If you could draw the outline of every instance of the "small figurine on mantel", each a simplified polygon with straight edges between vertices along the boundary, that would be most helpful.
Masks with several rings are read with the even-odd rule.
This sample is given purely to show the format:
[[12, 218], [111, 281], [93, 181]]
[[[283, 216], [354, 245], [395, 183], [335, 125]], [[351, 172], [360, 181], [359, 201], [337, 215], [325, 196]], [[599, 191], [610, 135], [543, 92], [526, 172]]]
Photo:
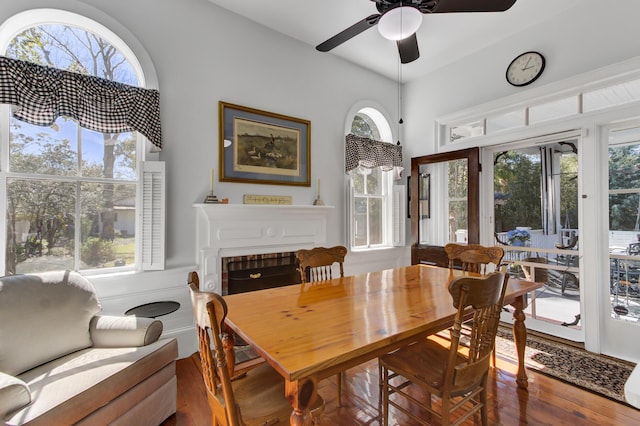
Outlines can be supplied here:
[[212, 167], [211, 171], [210, 182], [210, 192], [206, 197], [204, 201], [204, 203], [209, 204], [216, 204], [221, 203], [214, 194], [214, 170]]
[[313, 204], [314, 205], [319, 206], [323, 206], [324, 204], [320, 197], [320, 180], [318, 177], [317, 188], [317, 197]]

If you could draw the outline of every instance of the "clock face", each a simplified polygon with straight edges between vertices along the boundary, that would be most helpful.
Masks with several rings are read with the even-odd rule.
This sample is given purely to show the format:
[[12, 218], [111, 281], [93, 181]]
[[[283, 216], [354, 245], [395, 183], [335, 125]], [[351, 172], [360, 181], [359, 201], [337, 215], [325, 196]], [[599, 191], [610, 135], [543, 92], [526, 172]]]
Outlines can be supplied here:
[[529, 84], [536, 80], [543, 72], [545, 65], [545, 59], [539, 52], [527, 52], [520, 55], [513, 60], [508, 67], [506, 73], [506, 78], [509, 83], [515, 86], [524, 86]]

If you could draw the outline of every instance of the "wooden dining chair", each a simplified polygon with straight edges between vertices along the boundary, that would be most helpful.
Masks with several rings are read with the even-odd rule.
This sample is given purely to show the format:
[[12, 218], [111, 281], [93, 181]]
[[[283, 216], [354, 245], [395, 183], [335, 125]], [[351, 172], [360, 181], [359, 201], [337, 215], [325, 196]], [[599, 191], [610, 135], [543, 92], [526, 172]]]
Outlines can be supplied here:
[[[564, 296], [568, 283], [579, 285], [579, 280], [574, 273], [566, 271], [561, 271], [562, 276], [561, 285], [561, 294]], [[573, 231], [572, 231], [567, 244], [561, 243], [554, 244], [556, 248], [562, 250], [577, 250], [576, 245], [577, 247], [579, 236]], [[562, 263], [568, 267], [573, 265], [576, 255], [570, 254], [556, 256], [556, 263]], [[535, 281], [539, 281], [536, 278]]]
[[447, 243], [444, 248], [449, 260], [449, 267], [453, 268], [457, 260], [460, 262], [463, 270], [476, 273], [486, 274], [487, 270], [487, 265], [494, 264], [494, 270], [498, 270], [504, 256], [504, 251], [501, 247], [493, 246], [484, 246], [477, 244], [465, 244]]
[[[450, 282], [449, 291], [457, 311], [451, 333], [450, 345], [440, 343], [437, 339], [424, 339], [379, 358], [380, 373], [382, 425], [387, 425], [390, 404], [420, 424], [433, 424], [424, 419], [434, 417], [440, 420], [436, 423], [444, 425], [457, 425], [480, 412], [483, 426], [488, 424], [487, 401], [487, 379], [491, 353], [493, 349], [508, 279], [505, 272], [495, 272], [482, 277], [458, 277]], [[473, 311], [472, 330], [468, 347], [460, 345], [462, 322], [469, 312], [469, 306]], [[399, 403], [394, 395], [406, 398], [408, 403], [416, 405], [426, 412], [421, 415]], [[414, 386], [420, 387], [426, 394], [427, 401], [419, 401], [410, 390]], [[440, 412], [432, 407], [433, 396], [441, 398]], [[459, 414], [460, 409], [468, 409], [467, 413]]]
[[[494, 264], [494, 271], [498, 271], [501, 266], [501, 262], [504, 255], [504, 249], [496, 246], [484, 246], [477, 244], [460, 244], [450, 243], [445, 246], [445, 251], [448, 255], [450, 268], [454, 268], [456, 260], [461, 263], [462, 270], [466, 271], [479, 273], [484, 275], [487, 271], [487, 265]], [[465, 323], [462, 328], [465, 334], [470, 333], [469, 324]], [[494, 351], [492, 358], [492, 365], [496, 366], [496, 356]]]
[[303, 249], [299, 250], [295, 253], [299, 264], [299, 270], [302, 283], [315, 282], [329, 280], [333, 278], [333, 266], [336, 262], [339, 266], [339, 271], [340, 277], [344, 276], [343, 264], [347, 252], [347, 248], [343, 246], [329, 247], [331, 248], [321, 247], [316, 247], [312, 249]]
[[[243, 375], [232, 380], [228, 360], [223, 343], [223, 324], [227, 315], [227, 305], [223, 298], [215, 293], [201, 292], [196, 284], [198, 280], [196, 272], [189, 272], [188, 282], [198, 337], [202, 373], [212, 414], [212, 426], [227, 426], [288, 424], [292, 408], [285, 396], [285, 380], [269, 365], [264, 363], [248, 371]], [[314, 424], [319, 424], [319, 420], [324, 408], [324, 401], [319, 395], [315, 401], [306, 401], [309, 406]]]
[[[298, 268], [302, 284], [309, 283], [316, 283], [332, 279], [333, 275], [333, 265], [337, 263], [339, 266], [339, 276], [343, 278], [344, 274], [343, 264], [347, 253], [347, 248], [343, 246], [335, 246], [330, 248], [322, 247], [316, 247], [312, 249], [303, 249], [299, 250], [295, 253], [299, 266]], [[341, 407], [341, 399], [343, 375], [341, 371], [336, 375], [337, 387], [337, 406]]]

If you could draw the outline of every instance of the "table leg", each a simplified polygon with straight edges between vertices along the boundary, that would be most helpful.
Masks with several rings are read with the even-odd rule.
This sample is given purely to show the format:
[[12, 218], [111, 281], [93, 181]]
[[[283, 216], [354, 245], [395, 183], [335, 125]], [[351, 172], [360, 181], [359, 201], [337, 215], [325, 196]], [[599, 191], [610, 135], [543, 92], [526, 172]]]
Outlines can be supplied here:
[[285, 392], [287, 400], [291, 403], [293, 410], [290, 419], [290, 425], [295, 426], [309, 426], [313, 424], [312, 417], [310, 413], [310, 408], [317, 397], [317, 381], [313, 378], [309, 377], [295, 381], [285, 381]]
[[528, 385], [528, 378], [526, 373], [524, 357], [525, 359], [526, 335], [526, 327], [524, 321], [526, 317], [523, 311], [525, 304], [523, 295], [517, 297], [511, 305], [514, 307], [513, 318], [514, 318], [513, 329], [514, 341], [516, 348], [518, 363], [518, 367], [516, 381], [519, 388], [527, 389]]

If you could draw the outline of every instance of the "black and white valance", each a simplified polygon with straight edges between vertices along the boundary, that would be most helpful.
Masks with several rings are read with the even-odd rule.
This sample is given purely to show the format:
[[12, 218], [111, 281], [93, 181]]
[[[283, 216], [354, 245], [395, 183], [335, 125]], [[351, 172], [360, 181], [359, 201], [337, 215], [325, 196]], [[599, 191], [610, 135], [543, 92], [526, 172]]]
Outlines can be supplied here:
[[348, 173], [359, 166], [370, 168], [380, 167], [384, 171], [388, 171], [396, 169], [397, 175], [403, 170], [402, 151], [402, 147], [393, 144], [357, 136], [349, 133], [346, 137], [345, 160], [345, 171]]
[[104, 133], [115, 133], [137, 131], [146, 136], [155, 147], [162, 149], [162, 139], [159, 108], [159, 91], [136, 87], [92, 76], [75, 73], [0, 56], [0, 102], [16, 106], [13, 113], [16, 118], [31, 124], [46, 126], [52, 125], [59, 116], [66, 116], [76, 119], [81, 127]]

